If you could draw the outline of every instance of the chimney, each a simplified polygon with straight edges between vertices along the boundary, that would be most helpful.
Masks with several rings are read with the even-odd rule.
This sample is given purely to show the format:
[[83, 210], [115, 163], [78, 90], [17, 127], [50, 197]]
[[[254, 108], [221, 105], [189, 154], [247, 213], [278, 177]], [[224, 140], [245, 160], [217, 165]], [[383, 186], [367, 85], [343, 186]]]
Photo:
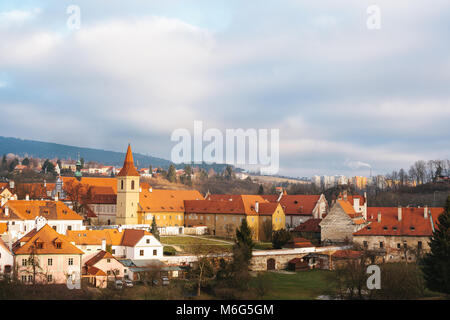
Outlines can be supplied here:
[[106, 251], [106, 239], [102, 239], [101, 246], [101, 250]]
[[378, 219], [377, 219], [380, 224], [381, 222], [381, 213], [382, 212], [378, 211]]
[[150, 187], [149, 190], [150, 193], [152, 193], [152, 187]]
[[4, 210], [5, 214], [5, 216], [9, 216], [9, 207], [6, 206]]
[[258, 213], [259, 211], [259, 203], [257, 200], [255, 203], [255, 212]]
[[428, 217], [428, 209], [429, 211], [427, 204], [424, 208], [424, 218], [427, 219]]
[[400, 206], [398, 206], [398, 221], [401, 221], [402, 219], [402, 207]]
[[56, 193], [54, 200], [56, 202], [60, 201], [59, 200], [58, 196]]
[[346, 189], [343, 193], [343, 200], [346, 201], [347, 201], [348, 197], [347, 199], [347, 191]]
[[28, 201], [30, 200], [29, 195], [27, 193], [25, 200]]

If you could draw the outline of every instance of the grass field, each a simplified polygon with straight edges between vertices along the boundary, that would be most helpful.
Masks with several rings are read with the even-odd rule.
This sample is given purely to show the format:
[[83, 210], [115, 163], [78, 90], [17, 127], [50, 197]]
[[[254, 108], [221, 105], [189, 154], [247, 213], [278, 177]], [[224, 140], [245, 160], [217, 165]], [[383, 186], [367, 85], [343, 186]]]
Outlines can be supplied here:
[[180, 249], [185, 253], [189, 253], [189, 248], [194, 245], [197, 246], [216, 246], [221, 247], [227, 249], [231, 249], [233, 244], [231, 241], [217, 240], [213, 239], [194, 236], [161, 236], [160, 240], [161, 244], [165, 245], [169, 245]]
[[312, 300], [317, 299], [318, 296], [326, 294], [330, 287], [327, 280], [327, 275], [331, 271], [321, 270], [312, 270], [308, 271], [303, 271], [292, 274], [286, 274], [271, 272], [264, 273], [263, 276], [270, 288], [270, 289], [263, 299], [288, 300]]

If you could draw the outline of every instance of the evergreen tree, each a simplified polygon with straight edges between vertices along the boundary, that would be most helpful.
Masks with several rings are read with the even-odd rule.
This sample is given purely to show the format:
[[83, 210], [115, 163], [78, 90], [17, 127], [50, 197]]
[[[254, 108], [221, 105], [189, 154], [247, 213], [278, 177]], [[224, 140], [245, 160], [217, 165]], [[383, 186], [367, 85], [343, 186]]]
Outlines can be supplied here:
[[292, 239], [292, 236], [290, 232], [285, 229], [280, 229], [282, 230], [273, 231], [272, 236], [272, 242], [274, 249], [280, 249], [288, 242]]
[[155, 218], [155, 216], [153, 216], [151, 227], [151, 232], [155, 238], [159, 241], [160, 239], [159, 230], [158, 230]]
[[30, 164], [30, 162], [29, 158], [24, 158], [22, 161], [22, 165], [27, 166], [31, 165]]
[[4, 154], [2, 159], [1, 166], [1, 170], [3, 171], [7, 170], [7, 159], [5, 154]]
[[430, 252], [423, 258], [423, 272], [427, 287], [431, 290], [444, 293], [448, 295], [450, 294], [450, 196], [448, 196], [446, 203], [445, 212], [440, 215], [436, 224], [430, 243]]
[[241, 223], [240, 229], [236, 229], [236, 237], [235, 244], [233, 247], [233, 251], [236, 259], [242, 259], [241, 263], [242, 262], [248, 266], [252, 257], [252, 250], [255, 245], [252, 238], [252, 231], [248, 225], [247, 220], [244, 218]]
[[263, 195], [264, 193], [264, 188], [262, 184], [260, 184], [259, 187], [258, 191], [258, 195]]
[[16, 158], [12, 160], [9, 165], [8, 170], [10, 172], [12, 172], [19, 163], [19, 160]]
[[176, 182], [176, 171], [174, 165], [172, 165], [174, 164], [170, 165], [167, 175], [167, 180], [173, 183]]

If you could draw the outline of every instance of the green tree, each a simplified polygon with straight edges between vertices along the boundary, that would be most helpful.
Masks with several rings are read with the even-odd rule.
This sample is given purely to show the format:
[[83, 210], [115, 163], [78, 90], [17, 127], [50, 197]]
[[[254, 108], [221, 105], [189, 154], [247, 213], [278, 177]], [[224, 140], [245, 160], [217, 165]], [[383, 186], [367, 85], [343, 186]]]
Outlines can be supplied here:
[[450, 196], [447, 197], [445, 211], [439, 217], [432, 236], [430, 244], [430, 252], [424, 258], [422, 262], [425, 281], [427, 286], [430, 290], [444, 293], [448, 295], [450, 294]]
[[55, 167], [53, 163], [48, 160], [50, 159], [46, 159], [43, 165], [42, 166], [42, 171], [45, 172], [50, 173], [54, 173], [55, 171]]
[[276, 249], [280, 249], [288, 242], [292, 239], [292, 236], [290, 232], [285, 229], [279, 229], [281, 230], [273, 231], [272, 236], [272, 243], [274, 248]]
[[167, 176], [167, 180], [173, 183], [175, 183], [177, 179], [176, 174], [175, 166], [172, 164], [171, 164], [168, 171]]
[[9, 172], [12, 172], [19, 163], [19, 161], [16, 157], [15, 159], [13, 159], [10, 163], [8, 168]]
[[264, 193], [264, 188], [262, 184], [260, 184], [258, 190], [258, 195], [263, 195]]
[[236, 230], [236, 238], [235, 243], [233, 247], [234, 257], [236, 259], [242, 259], [242, 262], [248, 266], [252, 257], [252, 250], [255, 245], [252, 238], [252, 231], [248, 224], [246, 218], [242, 219], [240, 228]]
[[22, 161], [22, 165], [27, 166], [31, 165], [30, 164], [30, 162], [29, 158], [24, 158]]
[[227, 179], [231, 180], [233, 177], [233, 170], [232, 166], [228, 165], [225, 170], [225, 175], [226, 179]]
[[158, 230], [155, 218], [155, 216], [153, 216], [151, 227], [151, 232], [155, 238], [159, 241], [160, 239], [159, 230]]

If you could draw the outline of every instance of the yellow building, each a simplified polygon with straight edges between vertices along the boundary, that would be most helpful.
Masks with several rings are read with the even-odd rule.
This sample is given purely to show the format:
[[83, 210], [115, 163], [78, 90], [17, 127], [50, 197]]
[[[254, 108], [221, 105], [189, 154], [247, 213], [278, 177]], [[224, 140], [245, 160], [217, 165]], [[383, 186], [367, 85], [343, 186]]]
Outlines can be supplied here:
[[129, 225], [138, 224], [138, 212], [140, 181], [140, 176], [134, 165], [133, 155], [129, 144], [123, 167], [117, 176], [117, 203], [116, 224], [123, 225]]
[[154, 189], [150, 187], [146, 189], [143, 187], [140, 193], [138, 215], [140, 224], [151, 224], [154, 216], [157, 226], [161, 227], [172, 226], [184, 226], [184, 219], [185, 211], [184, 200], [204, 200], [203, 196], [196, 190], [174, 190]]
[[271, 203], [260, 196], [252, 195], [220, 195], [214, 200], [192, 201], [185, 201], [185, 208], [186, 212], [185, 219], [185, 227], [198, 226], [207, 226], [210, 233], [214, 235], [225, 237], [235, 237], [236, 229], [240, 227], [242, 220], [246, 219], [249, 226], [252, 231], [253, 239], [259, 241], [267, 241], [272, 231], [281, 229], [285, 227], [285, 215], [282, 206], [278, 203]]

